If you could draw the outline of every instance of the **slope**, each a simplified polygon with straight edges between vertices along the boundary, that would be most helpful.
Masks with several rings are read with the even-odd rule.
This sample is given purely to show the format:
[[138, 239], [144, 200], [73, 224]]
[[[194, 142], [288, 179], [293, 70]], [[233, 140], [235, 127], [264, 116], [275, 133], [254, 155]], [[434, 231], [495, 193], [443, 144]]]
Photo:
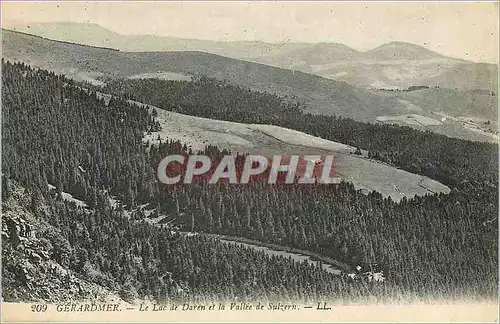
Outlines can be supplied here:
[[[486, 155], [496, 152], [494, 145], [466, 142], [401, 128], [340, 121], [354, 126], [355, 132], [342, 131], [343, 141], [371, 145], [382, 155], [388, 151], [392, 163], [402, 166], [408, 162], [426, 165], [457, 179], [451, 194], [420, 197], [397, 204], [381, 198], [379, 194], [364, 195], [353, 190], [350, 184], [343, 183], [337, 188], [321, 186], [280, 186], [272, 189], [266, 184], [253, 183], [235, 188], [200, 184], [168, 187], [149, 201], [171, 216], [183, 221], [185, 227], [196, 230], [240, 236], [277, 244], [286, 244], [336, 258], [351, 265], [378, 262], [389, 276], [383, 287], [346, 282], [323, 271], [283, 259], [269, 258], [263, 254], [197, 237], [178, 237], [169, 230], [130, 221], [123, 208], [112, 209], [104, 192], [98, 188], [122, 187], [132, 203], [142, 204], [137, 188], [149, 183], [149, 163], [169, 152], [183, 150], [181, 142], [166, 142], [147, 153], [142, 142], [142, 133], [157, 130], [154, 117], [120, 99], [108, 101], [82, 90], [83, 85], [45, 71], [34, 71], [20, 64], [12, 65], [8, 63], [2, 65], [2, 93], [4, 119], [3, 138], [11, 148], [3, 151], [2, 173], [24, 179], [25, 185], [47, 190], [47, 180], [54, 171], [57, 190], [72, 188], [66, 184], [81, 177], [87, 189], [83, 196], [95, 196], [98, 211], [89, 217], [86, 210], [69, 210], [64, 202], [54, 198], [53, 217], [44, 217], [59, 229], [72, 245], [69, 253], [53, 253], [58, 257], [68, 256], [76, 271], [85, 270], [79, 265], [86, 257], [111, 279], [118, 280], [126, 296], [137, 294], [161, 299], [187, 287], [176, 286], [170, 279], [179, 278], [189, 284], [190, 296], [209, 293], [209, 298], [270, 298], [282, 282], [288, 282], [290, 299], [298, 298], [296, 291], [309, 300], [323, 300], [340, 296], [359, 299], [360, 293], [369, 297], [404, 300], [408, 297], [434, 295], [453, 298], [497, 298], [497, 231], [493, 219], [497, 213], [497, 160], [487, 160]], [[274, 132], [274, 136], [286, 141], [287, 136]], [[359, 142], [366, 129], [367, 143]], [[125, 183], [109, 183], [116, 178], [124, 179]], [[37, 207], [36, 194], [30, 205]], [[385, 136], [380, 139], [377, 129]], [[74, 191], [67, 191], [77, 198]]]
[[438, 86], [453, 89], [485, 89], [496, 92], [498, 88], [498, 66], [494, 64], [478, 63], [444, 56], [418, 45], [401, 42], [392, 42], [365, 52], [347, 51], [338, 48], [336, 52], [331, 52], [331, 48], [319, 47], [298, 50], [289, 54], [282, 54], [260, 57], [253, 60], [285, 68], [292, 68], [336, 80], [348, 82], [349, 84], [374, 88], [406, 88], [413, 85], [423, 85]]
[[[60, 298], [69, 301], [85, 298], [87, 283], [105, 287], [125, 300], [152, 299], [158, 301], [200, 299], [215, 300], [227, 298], [272, 298], [273, 290], [281, 280], [290, 281], [294, 278], [305, 278], [293, 289], [298, 292], [311, 285], [325, 286], [323, 297], [333, 285], [324, 285], [324, 281], [342, 284], [340, 280], [313, 266], [267, 255], [244, 247], [224, 244], [216, 240], [196, 236], [183, 237], [167, 228], [150, 224], [124, 210], [123, 206], [113, 206], [109, 194], [120, 186], [130, 193], [130, 199], [120, 199], [129, 207], [144, 203], [132, 188], [153, 185], [150, 169], [150, 157], [142, 142], [142, 134], [148, 129], [138, 125], [148, 121], [154, 123], [152, 116], [118, 98], [106, 102], [94, 94], [90, 94], [63, 77], [42, 70], [36, 71], [21, 64], [2, 63], [2, 86], [3, 116], [6, 121], [3, 128], [2, 171], [2, 202], [11, 202], [2, 206], [2, 233], [3, 299], [8, 302], [19, 301], [54, 301]], [[163, 210], [167, 210], [169, 194], [153, 196], [145, 201], [157, 206], [159, 202], [164, 201]], [[120, 177], [130, 185], [110, 184], [107, 180], [118, 180]], [[81, 180], [84, 190], [79, 190], [68, 183]], [[15, 182], [28, 189], [22, 194], [17, 194]], [[197, 209], [186, 211], [186, 204], [180, 204], [190, 218]], [[263, 284], [246, 290], [253, 280]], [[71, 198], [69, 194], [86, 202], [87, 207]], [[140, 180], [126, 174], [131, 171], [140, 176]], [[283, 277], [276, 278], [272, 273], [289, 273]], [[201, 225], [202, 217], [197, 213], [195, 221]], [[88, 151], [82, 155], [72, 149]], [[47, 190], [53, 182], [56, 190]], [[314, 290], [314, 299], [322, 299]], [[140, 169], [133, 167], [136, 161]], [[74, 279], [73, 274], [83, 280]], [[295, 294], [291, 298], [300, 298]]]
[[246, 59], [272, 54], [283, 53], [301, 48], [306, 48], [313, 45], [304, 43], [289, 43], [277, 44], [254, 41], [216, 41], [193, 39], [186, 39], [166, 36], [144, 35], [122, 35], [111, 31], [97, 24], [85, 23], [59, 22], [46, 22], [44, 23], [12, 23], [5, 25], [5, 28], [51, 39], [56, 40], [102, 47], [108, 47], [125, 51], [201, 51], [235, 58]]
[[309, 72], [314, 71], [315, 67], [334, 62], [354, 60], [361, 57], [362, 53], [357, 51], [342, 44], [323, 43], [315, 44], [308, 47], [302, 47], [292, 51], [273, 53], [258, 57], [253, 59], [257, 62], [260, 62], [274, 66], [282, 67], [290, 69], [294, 68], [301, 71]]
[[211, 54], [195, 52], [141, 52], [129, 53], [54, 41], [16, 32], [2, 30], [3, 57], [15, 61], [24, 61], [34, 66], [58, 72], [83, 80], [95, 79], [100, 76], [115, 78], [123, 78], [145, 73], [161, 71], [195, 75], [201, 74], [260, 91], [268, 91], [298, 99], [306, 103], [308, 111], [329, 115], [336, 114], [366, 121], [373, 121], [376, 116], [383, 114], [392, 114], [400, 112], [404, 107], [398, 102], [349, 85], [343, 82], [339, 82], [308, 74], [281, 69], [260, 64], [237, 60]]
[[[473, 87], [497, 91], [498, 79], [497, 65], [493, 64], [478, 63], [447, 57], [427, 49], [419, 45], [397, 41], [385, 44], [365, 52], [359, 52], [342, 44], [328, 43], [296, 43], [286, 42], [277, 44], [254, 41], [215, 41], [148, 35], [122, 35], [108, 30], [95, 24], [56, 22], [58, 23], [10, 23], [7, 28], [57, 40], [113, 48], [125, 51], [200, 51], [229, 57], [257, 62], [288, 69], [292, 69], [350, 83], [354, 85], [376, 87], [397, 87], [404, 88], [417, 84], [438, 85], [444, 87], [466, 89]], [[448, 70], [456, 71], [450, 74]]]
[[[366, 151], [360, 156], [351, 153], [356, 151], [355, 147], [327, 140], [300, 132], [272, 125], [247, 124], [209, 119], [170, 112], [152, 106], [146, 105], [150, 109], [155, 111], [162, 130], [145, 135], [145, 140], [155, 143], [169, 139], [179, 140], [186, 144], [194, 150], [202, 150], [208, 143], [222, 148], [243, 153], [264, 154], [270, 156], [277, 154], [289, 155], [294, 154], [307, 155], [334, 155], [334, 172], [345, 181], [352, 182], [356, 188], [366, 193], [373, 191], [379, 192], [385, 197], [390, 197], [395, 201], [399, 201], [404, 197], [410, 198], [416, 195], [424, 195], [428, 193], [449, 193], [451, 189], [434, 180], [408, 172], [368, 158]], [[145, 105], [135, 102], [141, 106]]]
[[[352, 118], [359, 121], [374, 122], [381, 116], [398, 116], [412, 112], [408, 105], [397, 98], [383, 94], [377, 91], [357, 88], [343, 82], [339, 82], [300, 72], [287, 70], [200, 52], [120, 52], [115, 50], [54, 41], [12, 31], [2, 30], [3, 57], [15, 61], [23, 61], [36, 66], [64, 74], [77, 80], [90, 82], [101, 86], [111, 78], [172, 77], [186, 79], [196, 75], [205, 75], [258, 91], [275, 93], [293, 101], [298, 100], [304, 103], [305, 110], [315, 114], [336, 115]], [[487, 134], [479, 133], [463, 127], [459, 122], [449, 127], [436, 126], [432, 130], [450, 136], [475, 140], [488, 141], [495, 140]], [[467, 102], [473, 103], [468, 110], [475, 113], [471, 116], [489, 119], [495, 114], [493, 105], [487, 104], [492, 100], [476, 100], [480, 95], [469, 93]], [[437, 109], [427, 109], [428, 105], [417, 96], [411, 99], [412, 105], [425, 107], [418, 113], [430, 118], [434, 118], [433, 113]], [[456, 101], [440, 101], [439, 112], [453, 116], [458, 116], [456, 106], [452, 103]], [[350, 51], [339, 45], [346, 53]], [[396, 79], [399, 72], [394, 72]], [[329, 44], [319, 46], [331, 47]], [[349, 74], [341, 78], [349, 78]], [[496, 97], [491, 99], [496, 103]], [[375, 68], [379, 65], [370, 65]]]
[[[2, 296], [5, 301], [26, 302], [32, 301], [63, 302], [74, 301], [103, 302], [107, 301], [122, 302], [121, 298], [107, 287], [92, 281], [91, 276], [84, 277], [69, 266], [67, 255], [70, 243], [63, 236], [60, 229], [48, 223], [43, 217], [53, 218], [50, 206], [40, 200], [38, 207], [34, 202], [33, 194], [13, 181], [9, 181], [8, 185], [4, 183], [2, 195], [2, 281], [3, 287]], [[93, 279], [103, 275], [85, 263], [85, 270], [92, 273]], [[35, 212], [27, 206], [34, 206]], [[80, 260], [72, 260], [72, 262], [80, 262]], [[44, 217], [38, 216], [47, 213]], [[78, 265], [83, 266], [84, 261]]]
[[367, 51], [363, 54], [363, 58], [369, 58], [377, 60], [399, 59], [414, 60], [418, 60], [438, 58], [442, 58], [443, 56], [435, 52], [429, 50], [421, 46], [409, 43], [401, 42], [394, 41], [380, 46], [371, 50]]

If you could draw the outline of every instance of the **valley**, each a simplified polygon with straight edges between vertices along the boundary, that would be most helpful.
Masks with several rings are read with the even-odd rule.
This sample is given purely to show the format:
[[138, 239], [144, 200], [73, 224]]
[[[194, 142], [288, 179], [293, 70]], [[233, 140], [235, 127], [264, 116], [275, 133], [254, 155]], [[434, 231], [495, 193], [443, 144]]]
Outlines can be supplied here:
[[[450, 58], [413, 44], [392, 42], [362, 53], [340, 44], [285, 43], [281, 48], [265, 42], [217, 42], [143, 36], [125, 36], [101, 30], [99, 26], [68, 23], [67, 32], [34, 25], [33, 30], [47, 30], [39, 36], [2, 29], [2, 215], [2, 249], [3, 297], [8, 302], [108, 300], [197, 303], [237, 300], [244, 302], [324, 302], [367, 303], [495, 300], [498, 296], [498, 169], [497, 94], [491, 65]], [[334, 155], [334, 172], [344, 181], [334, 185], [289, 185], [252, 181], [244, 185], [198, 181], [166, 185], [157, 179], [158, 164], [167, 155], [186, 155], [200, 153], [217, 163], [229, 153], [272, 155]], [[383, 280], [354, 275], [357, 267], [384, 274]], [[242, 155], [237, 155], [235, 163], [241, 163]]]

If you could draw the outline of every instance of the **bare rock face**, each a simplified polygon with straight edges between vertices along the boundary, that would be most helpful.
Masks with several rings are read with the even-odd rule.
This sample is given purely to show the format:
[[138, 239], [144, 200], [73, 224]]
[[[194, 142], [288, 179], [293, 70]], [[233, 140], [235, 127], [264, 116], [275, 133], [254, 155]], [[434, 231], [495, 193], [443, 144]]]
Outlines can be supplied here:
[[19, 217], [20, 216], [5, 215], [2, 221], [2, 238], [7, 240], [16, 247], [23, 243], [28, 242], [30, 238], [33, 238], [32, 228], [30, 224], [26, 222], [23, 218]]

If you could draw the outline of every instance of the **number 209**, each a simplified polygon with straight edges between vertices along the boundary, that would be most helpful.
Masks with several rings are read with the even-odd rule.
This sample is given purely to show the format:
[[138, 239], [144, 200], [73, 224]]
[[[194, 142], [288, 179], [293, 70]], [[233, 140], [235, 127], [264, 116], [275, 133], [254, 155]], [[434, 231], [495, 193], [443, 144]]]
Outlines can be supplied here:
[[45, 312], [47, 310], [47, 306], [46, 304], [44, 305], [36, 304], [38, 305], [31, 305], [31, 311], [34, 312]]

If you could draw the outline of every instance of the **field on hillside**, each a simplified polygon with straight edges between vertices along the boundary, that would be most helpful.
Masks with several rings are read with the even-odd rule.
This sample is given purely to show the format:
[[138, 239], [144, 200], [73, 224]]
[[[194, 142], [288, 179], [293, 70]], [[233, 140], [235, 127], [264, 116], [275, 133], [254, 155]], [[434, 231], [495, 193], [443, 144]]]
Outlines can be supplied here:
[[391, 116], [380, 116], [376, 118], [377, 121], [384, 122], [402, 122], [411, 125], [427, 126], [431, 126], [442, 125], [441, 121], [437, 120], [424, 116], [416, 114], [407, 114], [409, 115]]
[[413, 91], [401, 91], [393, 92], [381, 91], [380, 94], [401, 100], [405, 103], [413, 104], [424, 111], [436, 111], [455, 116], [480, 116], [486, 119], [496, 120], [498, 116], [497, 107], [498, 101], [496, 95], [486, 93], [472, 90], [468, 91], [439, 88], [431, 88]]
[[405, 114], [399, 115], [376, 116], [376, 121], [390, 124], [394, 123], [404, 126], [408, 126], [425, 131], [426, 130], [453, 137], [475, 141], [498, 143], [498, 131], [497, 124], [498, 116], [497, 107], [498, 103], [496, 95], [471, 90], [467, 91], [436, 88], [429, 88], [416, 91], [375, 91], [381, 95], [397, 99], [407, 108]]
[[159, 71], [155, 72], [149, 73], [144, 73], [130, 76], [129, 79], [140, 79], [155, 78], [163, 80], [180, 81], [191, 81], [192, 77], [191, 76], [180, 73], [164, 71]]
[[449, 136], [472, 141], [476, 141], [498, 143], [499, 139], [498, 133], [498, 129], [495, 122], [487, 125], [485, 120], [478, 121], [472, 121], [471, 117], [455, 117], [434, 111], [431, 117], [415, 114], [411, 114], [396, 116], [379, 116], [375, 119], [379, 122], [389, 124], [397, 124], [403, 126], [408, 126], [425, 131], [430, 131]]
[[157, 143], [160, 137], [163, 141], [170, 139], [179, 140], [185, 143], [195, 151], [203, 149], [207, 145], [212, 144], [220, 148], [224, 148], [243, 153], [250, 153], [270, 155], [279, 154], [304, 154], [334, 155], [334, 170], [343, 180], [352, 182], [356, 188], [368, 193], [373, 190], [380, 192], [384, 197], [391, 197], [394, 201], [398, 201], [405, 197], [410, 198], [416, 195], [425, 195], [426, 193], [439, 192], [449, 193], [450, 189], [446, 186], [434, 180], [407, 172], [374, 160], [368, 159], [366, 151], [360, 156], [353, 154], [357, 148], [323, 139], [300, 132], [271, 125], [246, 124], [202, 118], [175, 113], [149, 106], [157, 111], [158, 117], [162, 130], [145, 135], [145, 140]]

